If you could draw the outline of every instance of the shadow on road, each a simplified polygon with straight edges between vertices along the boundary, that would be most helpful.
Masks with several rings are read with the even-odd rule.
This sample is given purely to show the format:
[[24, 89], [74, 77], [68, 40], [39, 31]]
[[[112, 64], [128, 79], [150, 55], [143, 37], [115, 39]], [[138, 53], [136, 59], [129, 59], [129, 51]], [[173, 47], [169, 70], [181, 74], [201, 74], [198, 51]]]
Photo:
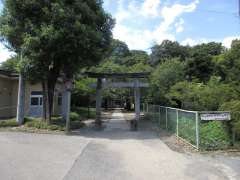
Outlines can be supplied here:
[[100, 138], [113, 140], [126, 139], [132, 139], [136, 140], [136, 139], [140, 140], [147, 139], [158, 139], [157, 133], [153, 131], [146, 126], [147, 122], [144, 122], [144, 120], [139, 121], [139, 126], [138, 131], [131, 131], [130, 126], [130, 121], [135, 118], [134, 117], [134, 113], [128, 112], [123, 113], [120, 109], [116, 110], [111, 113], [103, 113], [103, 128], [100, 130], [95, 128], [95, 126], [94, 122], [88, 123], [87, 123], [86, 127], [82, 128], [81, 129], [72, 131], [70, 135], [75, 136], [79, 136], [91, 138]]

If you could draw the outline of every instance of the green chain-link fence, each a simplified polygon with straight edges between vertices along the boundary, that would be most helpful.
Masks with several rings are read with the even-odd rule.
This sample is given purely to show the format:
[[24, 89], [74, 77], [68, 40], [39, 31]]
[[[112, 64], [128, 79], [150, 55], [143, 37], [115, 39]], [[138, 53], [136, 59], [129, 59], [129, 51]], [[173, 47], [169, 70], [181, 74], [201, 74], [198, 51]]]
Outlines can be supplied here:
[[164, 129], [170, 132], [175, 134], [179, 137], [186, 141], [196, 148], [205, 150], [206, 149], [224, 149], [229, 147], [232, 142], [232, 140], [229, 134], [229, 130], [228, 126], [230, 121], [200, 121], [200, 116], [201, 112], [193, 111], [189, 111], [175, 108], [167, 107], [156, 105], [144, 104], [142, 107], [142, 112], [148, 115], [150, 119], [162, 129]]
[[194, 147], [199, 148], [199, 138], [198, 133], [199, 135], [198, 124], [198, 115], [197, 117], [198, 112], [191, 111], [187, 111], [179, 109], [167, 107], [165, 107], [157, 105], [144, 104], [142, 107], [142, 112], [146, 114], [148, 114], [149, 118], [161, 128], [166, 130], [172, 133], [175, 133], [178, 137], [182, 138], [194, 146]]

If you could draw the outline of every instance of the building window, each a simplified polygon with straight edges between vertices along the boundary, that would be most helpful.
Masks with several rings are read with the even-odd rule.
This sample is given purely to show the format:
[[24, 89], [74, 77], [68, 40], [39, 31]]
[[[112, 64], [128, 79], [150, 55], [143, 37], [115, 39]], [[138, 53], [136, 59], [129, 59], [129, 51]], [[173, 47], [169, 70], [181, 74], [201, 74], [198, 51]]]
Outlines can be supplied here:
[[31, 106], [42, 106], [43, 102], [43, 99], [42, 92], [38, 91], [33, 91], [32, 93], [31, 91], [30, 103], [31, 101]]
[[32, 106], [36, 106], [39, 105], [39, 98], [37, 97], [31, 97], [31, 104]]

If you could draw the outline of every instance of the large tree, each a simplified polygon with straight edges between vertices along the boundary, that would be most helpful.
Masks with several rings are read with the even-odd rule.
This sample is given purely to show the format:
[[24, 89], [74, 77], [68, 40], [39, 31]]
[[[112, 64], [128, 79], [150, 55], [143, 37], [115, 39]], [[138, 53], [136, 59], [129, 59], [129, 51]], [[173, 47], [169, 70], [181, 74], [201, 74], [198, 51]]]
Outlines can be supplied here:
[[101, 59], [110, 44], [112, 32], [111, 34], [114, 23], [111, 17], [102, 9], [102, 0], [15, 0], [5, 0], [4, 7], [0, 22], [0, 30], [2, 39], [9, 48], [17, 53], [22, 53], [24, 57], [23, 66], [25, 71], [29, 73], [31, 78], [36, 79], [42, 82], [44, 94], [44, 101], [46, 105], [46, 112], [44, 116], [50, 121], [52, 109], [54, 91], [57, 80], [61, 74], [70, 79], [82, 67], [98, 63]]
[[152, 52], [151, 55], [150, 63], [153, 65], [155, 65], [159, 63], [161, 63], [169, 59], [175, 58], [179, 58], [182, 62], [183, 61], [188, 57], [189, 57], [189, 47], [187, 46], [183, 46], [181, 45], [177, 42], [175, 41], [165, 40], [159, 45], [154, 45], [151, 49]]
[[186, 74], [187, 74], [189, 79], [197, 79], [201, 81], [202, 82], [207, 82], [210, 78], [211, 76], [214, 72], [215, 65], [213, 59], [213, 57], [219, 55], [223, 52], [224, 52], [224, 49], [221, 43], [211, 42], [210, 43], [197, 45], [191, 48], [190, 49], [190, 58], [187, 59]]
[[171, 59], [157, 66], [155, 70], [153, 72], [150, 78], [151, 82], [151, 95], [154, 102], [155, 103], [160, 103], [164, 105], [166, 105], [168, 104], [168, 100], [166, 97], [166, 95], [172, 86], [178, 82], [183, 81], [185, 72], [184, 73], [185, 65], [185, 64], [177, 59]]

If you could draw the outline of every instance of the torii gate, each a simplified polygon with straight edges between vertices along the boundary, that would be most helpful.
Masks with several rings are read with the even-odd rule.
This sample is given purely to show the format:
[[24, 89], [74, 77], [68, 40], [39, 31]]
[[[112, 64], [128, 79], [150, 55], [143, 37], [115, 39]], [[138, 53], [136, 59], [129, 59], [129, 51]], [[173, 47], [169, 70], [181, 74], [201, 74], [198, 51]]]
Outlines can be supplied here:
[[[102, 89], [107, 88], [113, 87], [114, 88], [134, 88], [135, 108], [135, 119], [131, 123], [133, 130], [137, 130], [137, 125], [140, 118], [140, 88], [149, 87], [149, 84], [147, 83], [140, 82], [139, 79], [147, 78], [150, 74], [151, 73], [101, 73], [87, 72], [86, 75], [91, 78], [97, 78], [97, 84], [93, 84], [92, 86], [97, 89], [96, 90], [96, 118], [95, 123], [97, 127], [101, 127], [102, 123], [101, 118], [101, 109], [102, 99], [101, 95], [102, 93]], [[123, 79], [126, 78], [134, 79], [134, 81], [132, 82], [104, 82], [103, 79]]]

